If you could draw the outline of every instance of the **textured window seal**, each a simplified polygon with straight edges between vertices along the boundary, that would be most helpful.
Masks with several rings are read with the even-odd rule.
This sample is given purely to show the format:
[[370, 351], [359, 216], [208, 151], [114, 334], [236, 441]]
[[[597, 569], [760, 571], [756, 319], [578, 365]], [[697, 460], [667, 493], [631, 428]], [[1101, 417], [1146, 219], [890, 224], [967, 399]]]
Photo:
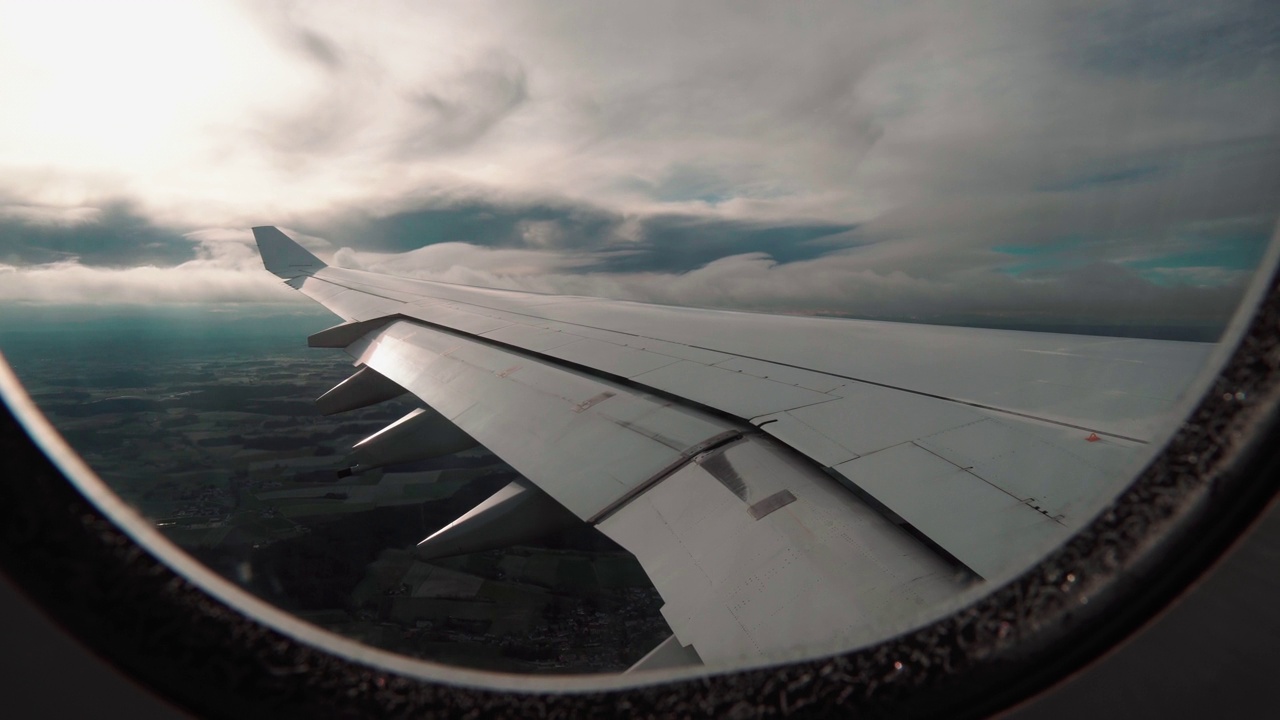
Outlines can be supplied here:
[[357, 663], [294, 640], [222, 603], [165, 566], [89, 503], [29, 437], [7, 407], [0, 408], [0, 567], [29, 597], [89, 647], [161, 695], [198, 715], [210, 717], [351, 717], [440, 714], [492, 717], [632, 715], [753, 717], [765, 715], [980, 716], [1011, 706], [1077, 669], [1141, 626], [1209, 567], [1263, 509], [1280, 483], [1280, 290], [1274, 278], [1236, 350], [1192, 414], [1135, 482], [1102, 514], [1035, 567], [977, 603], [907, 635], [839, 656], [619, 690], [549, 693], [475, 689], [410, 678]]

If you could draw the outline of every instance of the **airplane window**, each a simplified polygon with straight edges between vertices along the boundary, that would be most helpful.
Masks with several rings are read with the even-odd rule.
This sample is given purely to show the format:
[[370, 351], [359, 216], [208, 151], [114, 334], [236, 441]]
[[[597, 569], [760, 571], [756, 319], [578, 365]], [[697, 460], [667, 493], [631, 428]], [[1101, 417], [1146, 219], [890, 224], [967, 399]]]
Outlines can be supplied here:
[[1248, 391], [1213, 385], [1270, 285], [1280, 198], [1280, 65], [1269, 8], [1242, 0], [1202, 11], [1137, 3], [838, 4], [819, 8], [450, 5], [375, 10], [322, 3], [293, 8], [223, 4], [75, 6], [0, 3], [0, 68], [0, 128], [0, 352], [42, 414], [93, 472], [76, 481], [129, 534], [215, 597], [337, 654], [466, 684], [505, 687], [613, 687], [833, 655], [879, 644], [981, 602], [1078, 538], [1161, 452], [1207, 391], [1246, 404]]

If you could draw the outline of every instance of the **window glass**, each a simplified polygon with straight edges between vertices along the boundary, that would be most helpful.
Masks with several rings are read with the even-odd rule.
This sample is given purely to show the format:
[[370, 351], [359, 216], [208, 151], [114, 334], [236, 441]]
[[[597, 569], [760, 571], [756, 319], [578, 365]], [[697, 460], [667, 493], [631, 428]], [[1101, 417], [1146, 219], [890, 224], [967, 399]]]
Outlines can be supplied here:
[[[451, 4], [402, 6], [0, 2], [0, 329], [0, 350], [50, 421], [114, 492], [183, 551], [234, 584], [318, 627], [394, 653], [473, 669], [542, 674], [615, 673], [634, 667], [751, 665], [867, 644], [938, 617], [1023, 571], [1102, 509], [1156, 450], [1199, 393], [1255, 277], [1269, 272], [1280, 185], [1278, 20], [1266, 3], [1236, 0], [1204, 9], [1135, 2], [838, 3], [824, 6]], [[356, 362], [409, 393], [329, 416], [313, 401], [352, 375]], [[489, 499], [542, 498], [458, 540], [417, 547]], [[408, 315], [411, 327], [367, 327], [331, 349], [308, 347], [307, 338], [342, 321]], [[250, 228], [275, 226], [327, 267], [277, 263]], [[368, 439], [415, 411], [408, 456]], [[458, 427], [482, 442], [444, 455], [421, 449]], [[388, 331], [385, 355], [350, 343]], [[515, 534], [533, 516], [545, 533]], [[509, 542], [459, 552], [496, 535]], [[473, 292], [464, 285], [541, 295]]]

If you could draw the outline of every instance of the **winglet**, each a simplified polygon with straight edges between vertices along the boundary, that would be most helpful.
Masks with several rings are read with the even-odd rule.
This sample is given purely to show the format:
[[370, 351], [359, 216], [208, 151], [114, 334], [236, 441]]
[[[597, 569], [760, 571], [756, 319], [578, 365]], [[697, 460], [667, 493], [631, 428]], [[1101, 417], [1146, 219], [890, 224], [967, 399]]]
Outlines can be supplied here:
[[267, 270], [282, 278], [288, 279], [324, 268], [326, 264], [274, 226], [259, 226], [252, 229], [264, 265]]

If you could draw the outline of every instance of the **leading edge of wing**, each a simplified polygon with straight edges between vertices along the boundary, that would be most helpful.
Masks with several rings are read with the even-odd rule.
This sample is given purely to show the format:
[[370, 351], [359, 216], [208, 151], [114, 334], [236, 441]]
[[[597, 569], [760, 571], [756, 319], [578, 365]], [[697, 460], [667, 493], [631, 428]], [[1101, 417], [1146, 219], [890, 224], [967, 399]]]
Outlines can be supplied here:
[[274, 226], [259, 226], [251, 228], [265, 268], [279, 277], [289, 279], [325, 268], [326, 264], [314, 255]]
[[[850, 634], [883, 621], [905, 622], [891, 611], [915, 577], [936, 577], [938, 597], [964, 591], [967, 580], [952, 578], [956, 567], [994, 584], [1014, 575], [1037, 552], [1058, 544], [1126, 477], [1123, 468], [1141, 454], [1137, 444], [1105, 439], [1075, 427], [921, 392], [780, 363], [648, 336], [701, 319], [686, 331], [707, 328], [707, 312], [595, 301], [591, 312], [568, 319], [541, 317], [546, 308], [572, 308], [579, 298], [539, 296], [536, 307], [518, 293], [451, 286], [328, 267], [274, 228], [255, 228], [266, 267], [349, 322], [312, 337], [312, 345], [344, 348], [356, 361], [409, 391], [513, 467], [554, 500], [637, 555], [671, 608], [663, 610], [682, 644], [697, 644], [700, 657], [722, 660], [756, 651], [768, 655], [796, 636], [812, 641], [839, 618]], [[868, 616], [827, 607], [816, 626], [802, 628], [775, 609], [801, 601], [777, 590], [745, 591], [741, 588], [806, 567], [794, 587], [839, 586], [846, 566], [827, 557], [844, 557], [856, 547], [913, 562], [887, 560], [886, 595], [866, 595]], [[1024, 373], [1015, 377], [970, 377], [946, 362], [952, 386], [987, 388], [1000, 401], [1037, 386], [1047, 360], [1078, 357], [1042, 336], [1032, 343], [985, 348], [993, 360], [1011, 353]], [[890, 343], [852, 343], [844, 362], [860, 361], [870, 354], [939, 363], [930, 343]], [[705, 456], [706, 443], [731, 431], [764, 451], [772, 434], [785, 461], [739, 448]], [[836, 532], [820, 552], [809, 538], [840, 526], [848, 513], [879, 518], [872, 537]], [[802, 555], [786, 568], [761, 560], [783, 545]], [[718, 312], [725, 325], [708, 334], [727, 342], [747, 327]], [[756, 550], [724, 558], [713, 571], [700, 563], [711, 554], [750, 546]], [[1093, 369], [1112, 385], [1129, 377], [1106, 363]], [[1051, 389], [1033, 397], [1064, 403], [1082, 393]], [[637, 333], [603, 330], [600, 325], [635, 318]], [[752, 316], [769, 322], [768, 330], [792, 326], [788, 317]], [[1094, 394], [1102, 399], [1081, 410], [1105, 409], [1109, 393]], [[886, 325], [853, 325], [875, 336]], [[743, 632], [700, 632], [704, 625]], [[989, 370], [994, 362], [959, 364]], [[839, 505], [837, 518], [818, 516]], [[1048, 364], [1061, 375], [1075, 368]]]
[[[1178, 404], [1186, 381], [1202, 366], [1212, 344], [927, 325], [863, 320], [775, 315], [680, 307], [575, 296], [547, 295], [415, 279], [326, 266], [282, 236], [302, 256], [291, 262], [268, 261], [267, 266], [298, 289], [349, 321], [399, 315], [590, 367], [629, 374], [631, 366], [600, 368], [595, 363], [642, 355], [650, 366], [671, 358], [687, 361], [678, 368], [657, 369], [640, 382], [711, 405], [724, 398], [737, 408], [757, 396], [720, 387], [743, 384], [725, 378], [730, 374], [768, 379], [767, 388], [796, 396], [796, 388], [829, 393], [838, 386], [875, 386], [1081, 430], [1128, 441], [1149, 442], [1167, 422], [1166, 413]], [[708, 371], [689, 363], [715, 367]]]

